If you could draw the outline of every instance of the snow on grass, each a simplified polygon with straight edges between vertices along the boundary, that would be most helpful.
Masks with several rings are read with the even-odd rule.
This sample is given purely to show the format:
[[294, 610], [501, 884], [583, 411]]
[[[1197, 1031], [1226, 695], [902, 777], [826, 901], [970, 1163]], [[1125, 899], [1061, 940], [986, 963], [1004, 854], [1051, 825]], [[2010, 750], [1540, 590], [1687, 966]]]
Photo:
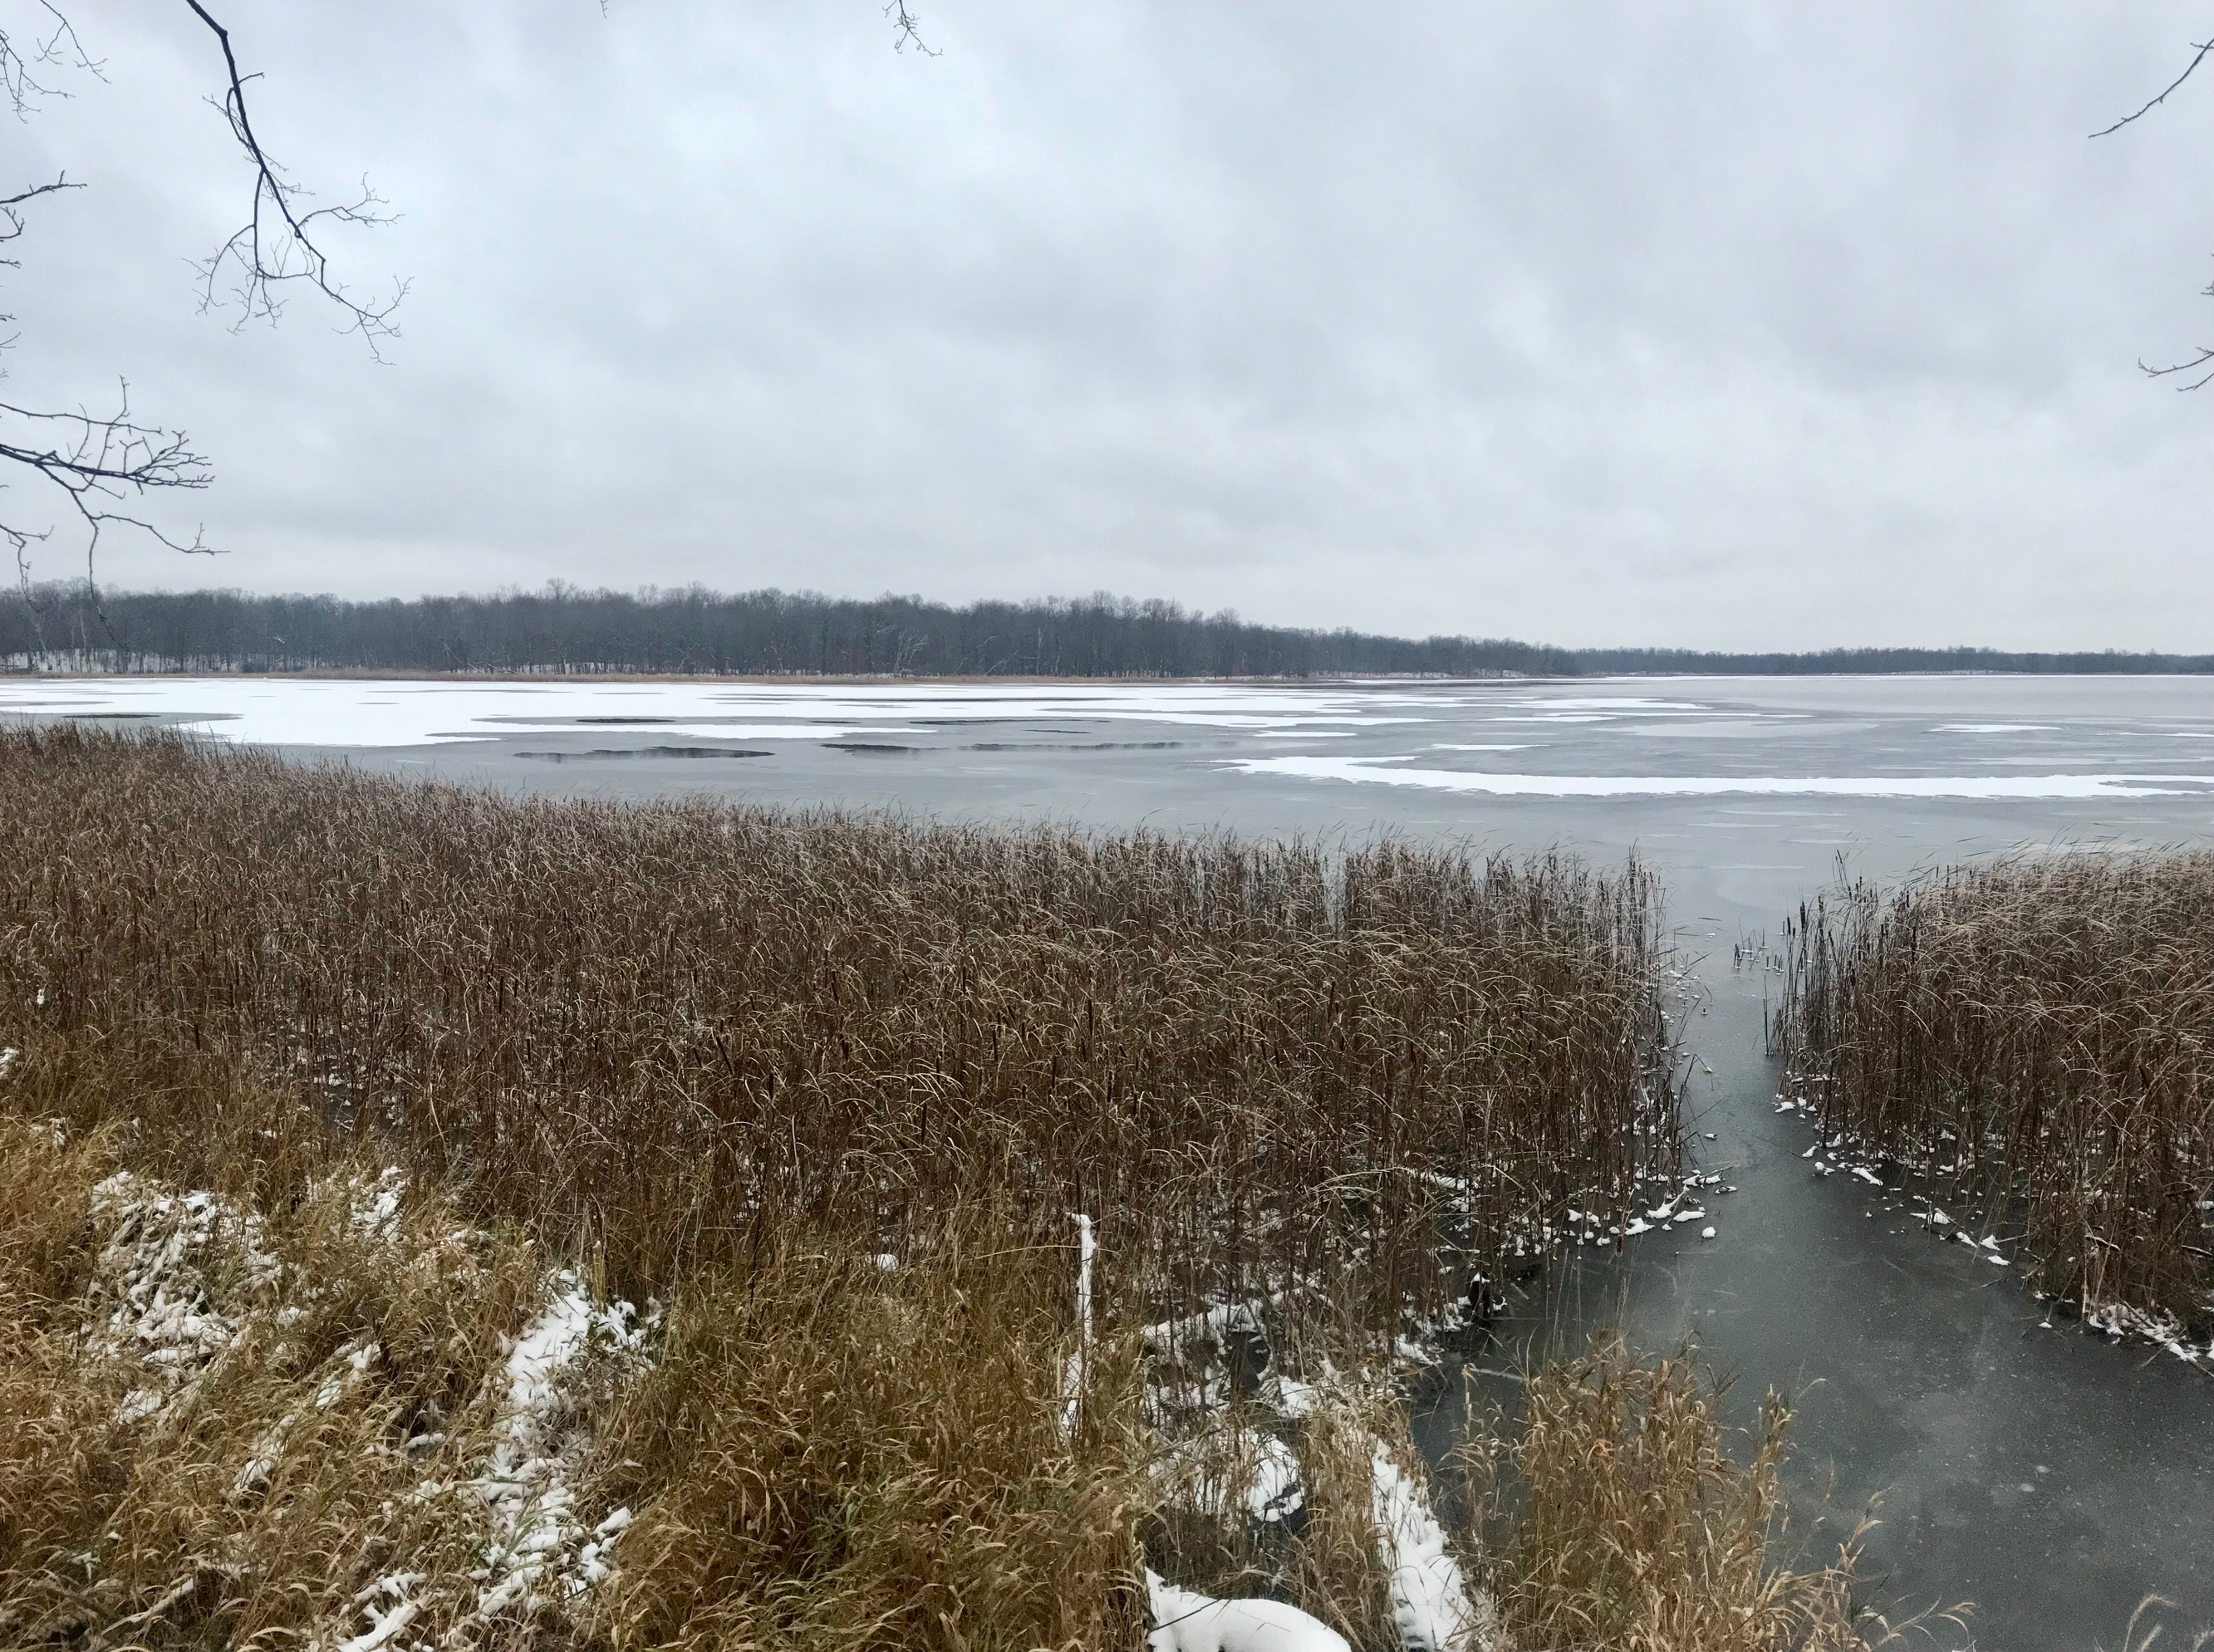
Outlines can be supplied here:
[[[1490, 1595], [1470, 1586], [1420, 1476], [1404, 1466], [1385, 1439], [1370, 1433], [1366, 1448], [1370, 1463], [1370, 1510], [1398, 1639], [1410, 1652], [1482, 1652], [1501, 1643]], [[1171, 1652], [1191, 1652], [1194, 1648], [1300, 1649], [1343, 1646], [1342, 1639], [1306, 1613], [1272, 1600], [1224, 1601], [1165, 1584], [1149, 1571], [1156, 1629], [1148, 1644]], [[1245, 1471], [1242, 1510], [1257, 1521], [1275, 1522], [1302, 1508], [1306, 1497], [1296, 1455], [1275, 1432], [1259, 1427], [1247, 1436], [1253, 1452]], [[1328, 1400], [1327, 1387], [1278, 1373], [1261, 1384], [1255, 1400], [1288, 1426], [1306, 1422]], [[1186, 1482], [1186, 1492], [1200, 1512], [1220, 1517], [1232, 1506], [1226, 1485]], [[1318, 1632], [1328, 1639], [1298, 1638]]]
[[388, 1647], [412, 1625], [421, 1612], [420, 1604], [409, 1598], [411, 1591], [424, 1581], [424, 1573], [397, 1573], [381, 1577], [354, 1597], [354, 1603], [369, 1618], [369, 1626], [363, 1633], [339, 1643], [339, 1652], [378, 1652]]
[[590, 1444], [563, 1381], [582, 1357], [595, 1351], [629, 1359], [640, 1356], [654, 1316], [641, 1317], [627, 1301], [596, 1308], [576, 1273], [566, 1271], [553, 1277], [549, 1301], [512, 1345], [505, 1370], [506, 1393], [490, 1462], [473, 1487], [490, 1514], [492, 1532], [484, 1549], [477, 1612], [485, 1618], [569, 1600], [605, 1578], [610, 1568], [609, 1551], [632, 1515], [621, 1508], [588, 1532], [578, 1516], [572, 1483]]
[[405, 1173], [396, 1165], [385, 1167], [374, 1180], [356, 1180], [352, 1186], [348, 1219], [352, 1229], [367, 1236], [388, 1241], [398, 1238], [401, 1205], [407, 1186]]
[[[457, 1487], [426, 1479], [414, 1495], [425, 1502], [459, 1489], [483, 1508], [485, 1520], [472, 1614], [441, 1643], [469, 1647], [492, 1638], [495, 1622], [567, 1605], [609, 1575], [612, 1546], [632, 1517], [621, 1508], [588, 1528], [578, 1514], [575, 1482], [591, 1442], [579, 1397], [579, 1365], [595, 1358], [631, 1366], [639, 1360], [657, 1316], [624, 1301], [596, 1306], [577, 1273], [563, 1271], [547, 1279], [543, 1306], [511, 1344], [497, 1378], [489, 1452], [475, 1478]], [[144, 1374], [123, 1400], [117, 1420], [128, 1425], [158, 1415], [187, 1391], [236, 1341], [249, 1315], [266, 1312], [279, 1326], [300, 1318], [301, 1308], [276, 1306], [279, 1286], [313, 1298], [318, 1282], [293, 1276], [268, 1248], [260, 1218], [206, 1189], [176, 1194], [136, 1173], [119, 1171], [92, 1189], [89, 1210], [103, 1232], [93, 1290], [105, 1313], [90, 1332], [91, 1351]], [[410, 1631], [424, 1612], [426, 1572], [401, 1570], [382, 1576], [352, 1600], [363, 1625], [319, 1638], [340, 1652], [411, 1652]], [[394, 1167], [348, 1185], [347, 1222], [358, 1234], [400, 1242], [405, 1174]], [[335, 1350], [308, 1404], [322, 1411], [355, 1400], [384, 1359], [380, 1344], [363, 1336]], [[250, 1497], [268, 1485], [301, 1411], [287, 1411], [264, 1432], [231, 1484], [233, 1498]]]
[[[1424, 1483], [1401, 1465], [1385, 1440], [1370, 1436], [1372, 1514], [1377, 1533], [1379, 1557], [1386, 1575], [1395, 1628], [1407, 1652], [1480, 1652], [1500, 1643], [1500, 1632], [1491, 1597], [1481, 1588], [1471, 1589], [1434, 1513]], [[1324, 1401], [1324, 1390], [1313, 1384], [1280, 1375], [1273, 1383], [1282, 1413], [1294, 1419], [1307, 1417]]]
[[[464, 1580], [444, 1580], [421, 1570], [399, 1570], [381, 1577], [353, 1598], [364, 1626], [342, 1640], [318, 1639], [341, 1652], [419, 1652], [419, 1642], [407, 1637], [430, 1593], [448, 1594], [454, 1581], [474, 1589], [474, 1606], [438, 1640], [439, 1648], [462, 1649], [505, 1643], [523, 1622], [547, 1609], [566, 1610], [611, 1573], [613, 1545], [633, 1519], [630, 1509], [620, 1508], [588, 1528], [578, 1514], [575, 1481], [592, 1444], [577, 1380], [584, 1361], [606, 1358], [630, 1367], [640, 1362], [657, 1315], [622, 1301], [596, 1307], [576, 1272], [563, 1270], [547, 1279], [543, 1306], [511, 1344], [495, 1383], [497, 1405], [489, 1453], [475, 1477], [456, 1486], [432, 1478], [417, 1486], [413, 1500], [431, 1503], [456, 1490], [483, 1509], [478, 1564]], [[377, 1357], [374, 1344], [353, 1350], [317, 1398], [340, 1398]]]
[[2118, 1339], [2137, 1338], [2156, 1344], [2184, 1362], [2196, 1365], [2214, 1361], [2214, 1340], [2203, 1348], [2193, 1342], [2182, 1323], [2172, 1316], [2135, 1308], [2120, 1302], [2110, 1302], [2092, 1309], [2083, 1315], [2085, 1326]]
[[262, 1247], [260, 1219], [205, 1190], [174, 1195], [130, 1172], [118, 1172], [92, 1189], [91, 1212], [108, 1230], [95, 1266], [95, 1296], [113, 1305], [94, 1336], [98, 1353], [134, 1363], [149, 1380], [125, 1393], [117, 1419], [126, 1425], [154, 1417], [193, 1383], [237, 1336], [238, 1321], [215, 1303], [259, 1305], [272, 1296], [281, 1276], [280, 1264]]

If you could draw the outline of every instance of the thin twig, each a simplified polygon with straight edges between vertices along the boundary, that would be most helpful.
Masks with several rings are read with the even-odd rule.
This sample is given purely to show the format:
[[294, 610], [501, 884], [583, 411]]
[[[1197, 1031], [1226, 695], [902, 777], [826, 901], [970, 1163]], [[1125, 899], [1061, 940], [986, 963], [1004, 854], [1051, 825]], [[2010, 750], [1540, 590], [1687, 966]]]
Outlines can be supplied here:
[[2168, 97], [2182, 85], [2211, 52], [2214, 52], [2214, 40], [2203, 43], [2195, 43], [2196, 53], [2189, 64], [2165, 89], [2138, 109], [2107, 127], [2089, 135], [2093, 138], [2107, 136], [2134, 122], [2165, 101]]

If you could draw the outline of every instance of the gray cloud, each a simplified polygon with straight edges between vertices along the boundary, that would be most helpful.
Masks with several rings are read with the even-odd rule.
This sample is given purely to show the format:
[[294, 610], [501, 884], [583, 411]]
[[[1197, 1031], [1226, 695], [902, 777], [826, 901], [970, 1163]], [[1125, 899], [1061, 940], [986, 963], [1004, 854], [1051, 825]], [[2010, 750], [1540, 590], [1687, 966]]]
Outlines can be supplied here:
[[874, 5], [563, 3], [229, 8], [273, 150], [330, 192], [367, 170], [405, 218], [344, 250], [355, 278], [414, 277], [393, 367], [376, 368], [312, 306], [236, 337], [193, 313], [187, 263], [228, 233], [247, 182], [209, 109], [214, 59], [181, 5], [131, 11], [86, 0], [77, 19], [108, 73], [16, 131], [16, 169], [67, 168], [92, 188], [40, 210], [9, 296], [25, 333], [8, 363], [18, 396], [76, 402], [128, 374], [141, 411], [186, 425], [219, 466], [217, 487], [168, 515], [229, 549], [213, 565], [116, 543], [102, 565], [112, 580], [388, 594], [566, 580], [914, 591], [951, 600], [1119, 588], [1292, 623], [1510, 633], [1567, 643], [1809, 647], [1862, 641], [2206, 649], [2214, 585], [2205, 485], [2211, 399], [2171, 397], [2132, 366], [2211, 336], [2213, 83], [2114, 138], [2083, 137], [2172, 76], [2203, 7], [1553, 7], [1034, 6], [943, 0], [924, 19], [941, 58], [896, 57]]

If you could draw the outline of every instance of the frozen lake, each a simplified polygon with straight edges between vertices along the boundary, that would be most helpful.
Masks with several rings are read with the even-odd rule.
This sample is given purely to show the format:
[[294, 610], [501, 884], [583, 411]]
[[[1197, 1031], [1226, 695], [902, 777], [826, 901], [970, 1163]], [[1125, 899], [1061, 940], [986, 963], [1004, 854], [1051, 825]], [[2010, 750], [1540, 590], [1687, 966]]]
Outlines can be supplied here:
[[1847, 1527], [1881, 1494], [1870, 1569], [1899, 1606], [1972, 1599], [1978, 1645], [2081, 1649], [2115, 1639], [2140, 1595], [2156, 1589], [2180, 1603], [2180, 1623], [2214, 1627], [2214, 1380], [2164, 1354], [2049, 1329], [2010, 1272], [1930, 1240], [1877, 1189], [1807, 1173], [1807, 1127], [1772, 1110], [1775, 1075], [1760, 1046], [1763, 974], [1732, 971], [1733, 945], [1765, 934], [1844, 865], [1876, 877], [2027, 844], [2151, 844], [2214, 840], [2214, 682], [2192, 677], [1582, 680], [1559, 683], [1153, 686], [317, 681], [250, 679], [0, 681], [0, 714], [122, 718], [339, 755], [366, 767], [569, 796], [691, 794], [1008, 818], [1361, 835], [1383, 827], [1515, 850], [1563, 845], [1607, 860], [1636, 850], [1663, 872], [1681, 947], [1709, 993], [1688, 1038], [1707, 1066], [1691, 1088], [1703, 1159], [1741, 1190], [1714, 1204], [1715, 1241], [1639, 1241], [1628, 1266], [1574, 1271], [1527, 1305], [1522, 1329], [1542, 1338], [1616, 1314], [1649, 1350], [1694, 1339], [1746, 1411], [1770, 1384], [1797, 1396], [1801, 1518]]

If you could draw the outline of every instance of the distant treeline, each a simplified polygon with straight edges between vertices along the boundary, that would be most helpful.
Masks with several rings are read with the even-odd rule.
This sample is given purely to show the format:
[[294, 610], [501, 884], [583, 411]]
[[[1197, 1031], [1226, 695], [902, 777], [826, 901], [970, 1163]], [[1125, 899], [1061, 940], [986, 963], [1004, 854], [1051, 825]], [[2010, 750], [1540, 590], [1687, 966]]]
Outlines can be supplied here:
[[2021, 652], [1970, 647], [1940, 648], [1858, 648], [1793, 653], [1728, 653], [1663, 649], [1587, 649], [1563, 650], [1574, 673], [1585, 674], [1792, 675], [1926, 673], [2133, 674], [2186, 674], [2214, 673], [2214, 654], [2190, 655], [2119, 651]]
[[1674, 649], [1563, 649], [1503, 639], [1440, 636], [1420, 639], [1248, 624], [1232, 613], [1200, 614], [1171, 602], [1112, 597], [949, 606], [906, 595], [855, 600], [768, 590], [730, 594], [705, 590], [584, 591], [554, 583], [542, 591], [355, 602], [325, 595], [259, 595], [232, 590], [93, 593], [82, 582], [41, 585], [0, 601], [0, 669], [197, 673], [285, 671], [1135, 677], [1387, 675], [1799, 674], [1917, 672], [2214, 673], [2214, 655], [2010, 653], [1981, 649], [1851, 649], [1814, 653], [1731, 654]]
[[353, 603], [328, 596], [263, 596], [229, 590], [89, 593], [81, 583], [34, 587], [28, 600], [0, 598], [0, 659], [17, 668], [188, 672], [364, 670], [505, 673], [789, 674], [1131, 677], [1547, 674], [1573, 669], [1563, 652], [1509, 641], [1441, 637], [1420, 640], [1246, 624], [1232, 613], [1202, 616], [1171, 602], [1108, 597], [953, 607], [899, 595], [859, 600], [771, 590], [726, 594], [698, 588], [633, 594], [551, 586], [542, 591]]

